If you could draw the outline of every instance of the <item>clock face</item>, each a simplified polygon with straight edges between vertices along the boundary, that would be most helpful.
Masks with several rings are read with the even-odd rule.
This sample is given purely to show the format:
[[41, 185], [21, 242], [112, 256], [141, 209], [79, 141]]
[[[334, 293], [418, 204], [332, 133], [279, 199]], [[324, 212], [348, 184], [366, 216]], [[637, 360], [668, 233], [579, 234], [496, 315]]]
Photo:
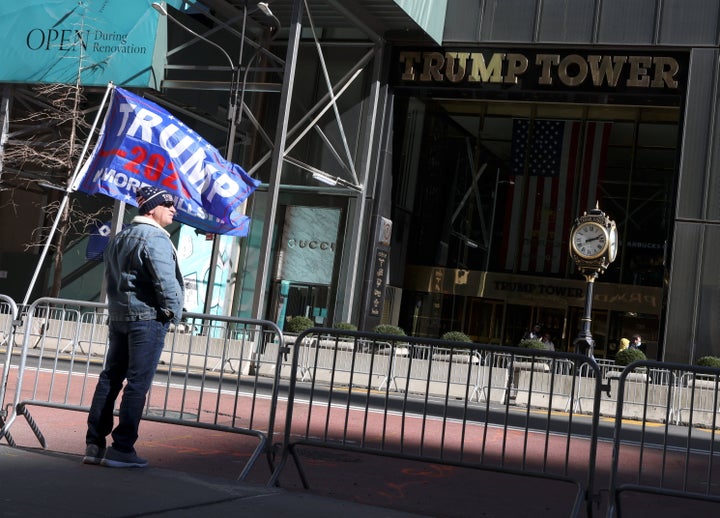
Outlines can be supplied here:
[[609, 231], [609, 247], [608, 252], [609, 256], [608, 258], [611, 263], [616, 259], [617, 255], [618, 247], [618, 233], [616, 225], [613, 223]]
[[572, 248], [577, 255], [585, 259], [594, 259], [599, 257], [605, 252], [609, 245], [609, 232], [601, 225], [594, 222], [584, 222], [576, 227], [571, 237], [571, 244]]

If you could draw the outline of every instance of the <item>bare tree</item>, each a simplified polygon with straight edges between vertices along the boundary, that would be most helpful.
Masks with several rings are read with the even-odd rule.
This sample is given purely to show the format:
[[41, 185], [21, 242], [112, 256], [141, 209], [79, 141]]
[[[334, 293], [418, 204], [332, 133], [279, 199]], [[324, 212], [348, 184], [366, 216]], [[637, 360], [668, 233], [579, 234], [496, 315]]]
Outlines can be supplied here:
[[[49, 202], [45, 208], [46, 224], [36, 229], [25, 246], [26, 250], [42, 246], [47, 239], [50, 227], [55, 218], [59, 217], [57, 228], [50, 250], [53, 254], [53, 281], [49, 296], [58, 296], [61, 288], [63, 252], [70, 236], [85, 234], [88, 227], [98, 221], [99, 217], [107, 213], [109, 208], [90, 213], [82, 211], [72, 198], [66, 203], [62, 214], [57, 214], [67, 185], [76, 167], [91, 125], [88, 120], [88, 115], [94, 108], [85, 109], [87, 102], [82, 89], [79, 85], [58, 84], [37, 84], [26, 90], [16, 90], [11, 123], [13, 138], [7, 142], [4, 149], [3, 172], [0, 188], [13, 190], [20, 189], [38, 191], [47, 194]], [[12, 196], [9, 202], [17, 206]]]

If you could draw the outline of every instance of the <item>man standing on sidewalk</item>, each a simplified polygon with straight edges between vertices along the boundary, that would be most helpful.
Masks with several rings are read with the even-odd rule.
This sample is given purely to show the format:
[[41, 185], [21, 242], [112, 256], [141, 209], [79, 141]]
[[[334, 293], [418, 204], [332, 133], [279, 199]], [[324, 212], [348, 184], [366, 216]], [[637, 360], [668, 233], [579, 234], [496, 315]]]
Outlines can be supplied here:
[[642, 340], [640, 335], [634, 335], [631, 340], [630, 347], [631, 348], [637, 349], [642, 351], [643, 350], [642, 345]]
[[[178, 323], [182, 315], [184, 295], [183, 279], [177, 263], [177, 255], [168, 233], [164, 228], [172, 222], [176, 211], [172, 195], [164, 190], [153, 187], [141, 187], [137, 193], [139, 215], [109, 243], [104, 253], [109, 315], [109, 346], [105, 368], [100, 374], [87, 420], [86, 451], [82, 462], [113, 467], [144, 467], [149, 463], [137, 455], [134, 447], [147, 394], [154, 376], [170, 323]], [[116, 400], [126, 379], [119, 409], [119, 422], [113, 430], [113, 412]], [[113, 444], [106, 449], [106, 437], [112, 433]]]

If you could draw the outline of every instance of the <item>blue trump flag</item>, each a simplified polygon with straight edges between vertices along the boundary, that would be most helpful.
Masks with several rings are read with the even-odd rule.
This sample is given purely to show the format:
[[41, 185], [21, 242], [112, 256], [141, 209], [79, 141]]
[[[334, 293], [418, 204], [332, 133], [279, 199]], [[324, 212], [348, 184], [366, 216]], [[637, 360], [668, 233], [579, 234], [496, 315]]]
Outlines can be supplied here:
[[249, 219], [244, 213], [242, 204], [260, 183], [239, 166], [224, 159], [219, 152], [199, 135], [158, 105], [115, 86], [95, 150], [84, 165], [73, 188], [89, 194], [100, 193], [136, 206], [135, 191], [144, 185], [151, 185], [167, 190], [176, 198], [176, 220], [208, 233], [244, 236], [248, 233]]

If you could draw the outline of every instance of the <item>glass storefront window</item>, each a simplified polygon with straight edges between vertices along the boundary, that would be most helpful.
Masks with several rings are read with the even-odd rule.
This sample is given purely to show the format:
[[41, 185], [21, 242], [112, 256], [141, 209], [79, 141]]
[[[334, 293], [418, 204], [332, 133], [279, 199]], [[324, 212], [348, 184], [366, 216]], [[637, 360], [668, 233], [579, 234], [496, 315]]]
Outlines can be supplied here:
[[[449, 330], [462, 330], [478, 341], [512, 344], [539, 316], [539, 308], [553, 306], [555, 342], [567, 350], [575, 337], [574, 318], [582, 307], [583, 282], [567, 252], [569, 230], [574, 218], [597, 204], [617, 222], [621, 240], [618, 258], [598, 282], [614, 283], [616, 293], [632, 293], [632, 285], [663, 288], [665, 275], [666, 245], [670, 237], [670, 217], [676, 182], [679, 109], [472, 101], [459, 102], [417, 98], [399, 99], [395, 120], [407, 122], [395, 128], [399, 158], [394, 166], [395, 188], [393, 220], [409, 226], [402, 250], [393, 250], [407, 258], [404, 267], [415, 266], [446, 270], [445, 278], [467, 278], [459, 293], [454, 283], [445, 283], [442, 294], [414, 295], [428, 300], [420, 306], [435, 308], [431, 311], [403, 310], [402, 315], [414, 314], [417, 331], [428, 337]], [[601, 356], [607, 355], [615, 324], [610, 310], [602, 308], [593, 324]], [[658, 324], [661, 308], [644, 309], [641, 297], [632, 312], [649, 315]], [[566, 289], [574, 295], [565, 301], [555, 295]], [[409, 279], [410, 284], [424, 284], [418, 279]], [[552, 293], [550, 303], [542, 298]]]

